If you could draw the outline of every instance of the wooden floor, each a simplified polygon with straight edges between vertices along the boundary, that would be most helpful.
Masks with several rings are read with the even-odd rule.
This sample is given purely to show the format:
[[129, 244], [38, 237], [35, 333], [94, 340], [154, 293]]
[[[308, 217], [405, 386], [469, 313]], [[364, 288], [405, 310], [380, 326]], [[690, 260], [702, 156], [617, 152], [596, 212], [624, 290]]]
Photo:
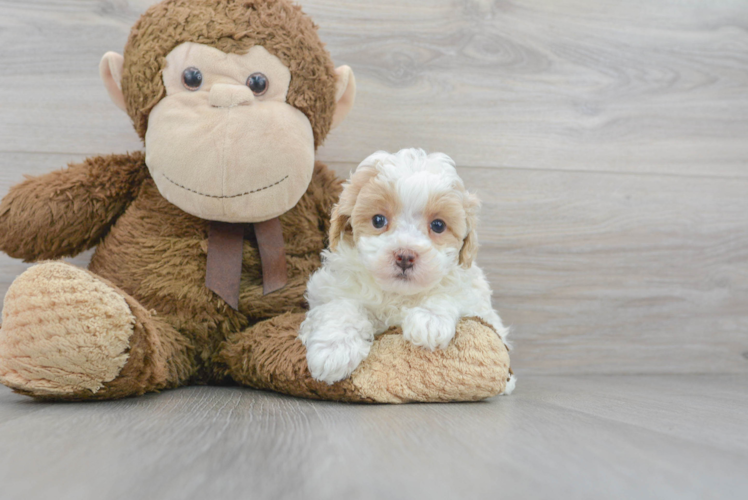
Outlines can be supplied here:
[[[477, 192], [484, 202], [479, 231], [482, 247], [478, 259], [495, 289], [495, 306], [513, 330], [515, 364], [534, 373], [748, 373], [748, 252], [748, 30], [748, 2], [732, 0], [522, 0], [302, 0], [301, 5], [313, 17], [336, 63], [352, 66], [358, 83], [357, 103], [347, 121], [332, 133], [317, 155], [343, 175], [374, 150], [420, 147], [453, 155], [468, 188]], [[98, 76], [98, 62], [104, 51], [122, 51], [131, 25], [154, 0], [0, 0], [0, 197], [25, 174], [38, 175], [90, 156], [143, 149], [128, 118], [110, 102]], [[0, 297], [27, 265], [0, 254]]]
[[[91, 499], [144, 498], [556, 498], [748, 498], [748, 1], [735, 0], [302, 0], [337, 64], [350, 64], [358, 82], [357, 104], [346, 122], [331, 134], [317, 155], [343, 176], [372, 151], [419, 147], [452, 155], [467, 186], [483, 199], [479, 260], [495, 291], [495, 305], [513, 333], [512, 363], [521, 378], [516, 394], [479, 404], [372, 407], [303, 401], [239, 388], [189, 388], [120, 402], [52, 405], [30, 402], [0, 386], [0, 500], [28, 498]], [[90, 156], [143, 149], [128, 118], [110, 103], [98, 76], [98, 60], [106, 50], [121, 51], [133, 22], [154, 0], [0, 0], [0, 197], [26, 174], [38, 175]], [[0, 254], [0, 308], [7, 286], [29, 265]], [[73, 260], [85, 266], [91, 252]]]
[[472, 404], [384, 406], [360, 406], [305, 401], [243, 388], [193, 387], [117, 402], [66, 404], [36, 403], [0, 387], [0, 499], [58, 499], [62, 500], [139, 498], [178, 499], [415, 499], [580, 498], [599, 499], [745, 499], [748, 488], [748, 375], [692, 375], [684, 376], [522, 376], [515, 395]]

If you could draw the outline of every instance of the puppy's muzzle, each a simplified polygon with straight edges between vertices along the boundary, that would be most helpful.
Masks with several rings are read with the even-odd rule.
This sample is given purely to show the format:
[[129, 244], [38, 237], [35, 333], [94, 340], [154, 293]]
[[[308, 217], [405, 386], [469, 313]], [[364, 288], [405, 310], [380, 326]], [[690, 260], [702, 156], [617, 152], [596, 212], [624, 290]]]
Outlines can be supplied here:
[[395, 257], [396, 265], [404, 272], [414, 267], [418, 255], [414, 252], [407, 250], [400, 250], [395, 253]]

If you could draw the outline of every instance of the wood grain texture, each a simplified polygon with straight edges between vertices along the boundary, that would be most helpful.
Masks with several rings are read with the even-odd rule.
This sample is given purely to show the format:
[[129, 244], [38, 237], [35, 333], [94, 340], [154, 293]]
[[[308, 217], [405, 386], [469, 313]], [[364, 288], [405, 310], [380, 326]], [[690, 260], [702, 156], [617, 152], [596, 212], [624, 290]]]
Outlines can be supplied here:
[[[514, 332], [513, 363], [521, 377], [516, 394], [477, 404], [367, 407], [305, 401], [239, 388], [187, 388], [128, 400], [90, 404], [38, 404], [0, 387], [0, 499], [177, 498], [534, 498], [744, 498], [748, 487], [748, 378], [748, 16], [748, 4], [733, 0], [598, 0], [382, 0], [305, 0], [300, 3], [314, 18], [337, 63], [353, 66], [360, 90], [354, 111], [318, 153], [342, 175], [373, 150], [417, 146], [446, 152], [457, 160], [466, 183], [484, 199], [479, 261], [495, 288], [495, 305]], [[126, 116], [111, 104], [98, 78], [98, 60], [106, 50], [122, 50], [130, 26], [153, 0], [0, 0], [0, 197], [26, 174], [38, 175], [89, 156], [142, 148]], [[0, 254], [0, 296], [27, 265]], [[656, 376], [530, 376], [539, 373], [670, 373]], [[85, 266], [90, 252], [72, 261]], [[687, 375], [728, 371], [731, 375]]]
[[[748, 4], [727, 0], [633, 2], [569, 0], [516, 2], [467, 0], [347, 1], [309, 0], [301, 3], [314, 18], [337, 63], [354, 66], [360, 95], [349, 120], [334, 132], [318, 155], [344, 175], [372, 150], [416, 146], [441, 150], [456, 158], [466, 183], [484, 198], [479, 260], [496, 290], [496, 307], [513, 329], [515, 367], [528, 373], [631, 373], [748, 372], [748, 150]], [[40, 174], [89, 155], [136, 150], [142, 148], [126, 116], [110, 103], [96, 72], [99, 58], [105, 50], [121, 50], [132, 22], [152, 1], [56, 0], [0, 1], [0, 197], [25, 174]], [[26, 265], [2, 255], [0, 259], [0, 297]], [[74, 261], [85, 266], [86, 254]]]
[[[512, 332], [512, 363], [516, 370], [537, 373], [689, 373], [748, 372], [748, 234], [748, 180], [492, 168], [459, 168], [466, 185], [483, 200], [479, 231], [480, 249], [477, 262], [486, 272], [494, 290], [494, 305]], [[336, 165], [337, 174], [345, 176], [352, 166]]]
[[[510, 169], [468, 168], [460, 170], [466, 185], [481, 197], [483, 205], [479, 230], [481, 248], [477, 262], [487, 273], [495, 292], [494, 304], [512, 331], [514, 368], [521, 373], [700, 373], [748, 372], [748, 310], [748, 180]], [[27, 266], [4, 255], [0, 257], [0, 294], [4, 294], [12, 280]], [[13, 155], [13, 161], [23, 164], [37, 160], [44, 172], [52, 161], [60, 161], [59, 155]], [[339, 176], [346, 176], [353, 164], [331, 164]], [[73, 261], [79, 265], [86, 265], [88, 253]], [[36, 171], [30, 163], [26, 171]]]
[[[321, 154], [327, 161], [356, 162], [374, 150], [416, 146], [447, 151], [462, 165], [475, 166], [734, 176], [748, 177], [744, 161], [748, 153], [748, 30], [748, 5], [732, 0], [689, 1], [535, 0], [524, 2], [485, 0], [347, 0], [308, 0], [300, 2], [314, 18], [337, 63], [353, 66], [359, 83], [359, 101], [348, 122], [332, 134]], [[97, 61], [106, 50], [122, 50], [131, 24], [152, 1], [58, 0], [4, 1], [0, 1], [0, 59], [4, 67], [0, 80], [0, 151], [87, 153], [123, 152], [140, 146], [125, 115], [110, 104], [97, 75]]]
[[474, 166], [738, 176], [747, 176], [748, 91], [748, 5], [730, 0], [702, 1], [533, 0], [520, 2], [493, 0], [378, 2], [330, 2], [309, 2], [308, 10], [318, 18], [335, 59], [351, 64], [362, 79], [359, 105], [328, 150], [332, 159], [348, 160], [375, 143], [377, 148], [392, 150], [415, 145], [448, 152], [462, 165]]
[[513, 396], [495, 398], [483, 403], [439, 405], [363, 406], [306, 401], [239, 388], [188, 388], [116, 402], [73, 404], [35, 403], [0, 386], [0, 498], [33, 500], [52, 497], [62, 500], [146, 498], [177, 499], [233, 498], [480, 499], [510, 498], [647, 499], [739, 499], [748, 491], [748, 421], [748, 379], [744, 376], [693, 376], [524, 377]]

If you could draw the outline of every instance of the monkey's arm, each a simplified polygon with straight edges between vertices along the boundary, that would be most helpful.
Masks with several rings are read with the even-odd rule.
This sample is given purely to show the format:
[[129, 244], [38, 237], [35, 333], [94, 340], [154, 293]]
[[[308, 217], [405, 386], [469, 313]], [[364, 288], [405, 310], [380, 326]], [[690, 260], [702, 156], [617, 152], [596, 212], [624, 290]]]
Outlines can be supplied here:
[[79, 164], [70, 164], [67, 168], [37, 177], [31, 177], [11, 188], [0, 204], [0, 249], [12, 257], [32, 261], [72, 256], [96, 245], [116, 219], [130, 204], [147, 174], [143, 153], [137, 152], [133, 154], [92, 157]]

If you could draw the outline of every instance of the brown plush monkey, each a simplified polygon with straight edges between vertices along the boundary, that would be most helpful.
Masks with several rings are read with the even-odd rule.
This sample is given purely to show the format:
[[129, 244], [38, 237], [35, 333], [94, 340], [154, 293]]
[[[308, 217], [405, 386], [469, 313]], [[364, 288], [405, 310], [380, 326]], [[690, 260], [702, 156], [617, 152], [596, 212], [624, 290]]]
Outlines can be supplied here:
[[[320, 264], [319, 255], [326, 242], [330, 211], [341, 189], [338, 179], [313, 157], [329, 130], [345, 118], [353, 103], [356, 85], [350, 67], [334, 68], [311, 20], [287, 0], [166, 0], [150, 8], [133, 27], [123, 56], [108, 52], [102, 60], [101, 73], [112, 100], [129, 114], [145, 146], [145, 153], [94, 157], [61, 171], [29, 179], [12, 188], [0, 205], [0, 249], [27, 262], [62, 258], [96, 246], [88, 271], [55, 260], [28, 269], [13, 283], [6, 296], [0, 340], [0, 381], [18, 392], [39, 398], [72, 400], [120, 398], [192, 383], [238, 383], [306, 397], [383, 402], [472, 400], [485, 398], [503, 391], [508, 369], [507, 351], [491, 330], [477, 321], [463, 320], [451, 348], [433, 354], [408, 345], [393, 331], [379, 338], [367, 360], [350, 379], [331, 386], [310, 379], [302, 346], [295, 336], [305, 308], [303, 295], [307, 278]], [[281, 282], [268, 288], [268, 277], [279, 278]], [[219, 276], [211, 286], [211, 265]]]

